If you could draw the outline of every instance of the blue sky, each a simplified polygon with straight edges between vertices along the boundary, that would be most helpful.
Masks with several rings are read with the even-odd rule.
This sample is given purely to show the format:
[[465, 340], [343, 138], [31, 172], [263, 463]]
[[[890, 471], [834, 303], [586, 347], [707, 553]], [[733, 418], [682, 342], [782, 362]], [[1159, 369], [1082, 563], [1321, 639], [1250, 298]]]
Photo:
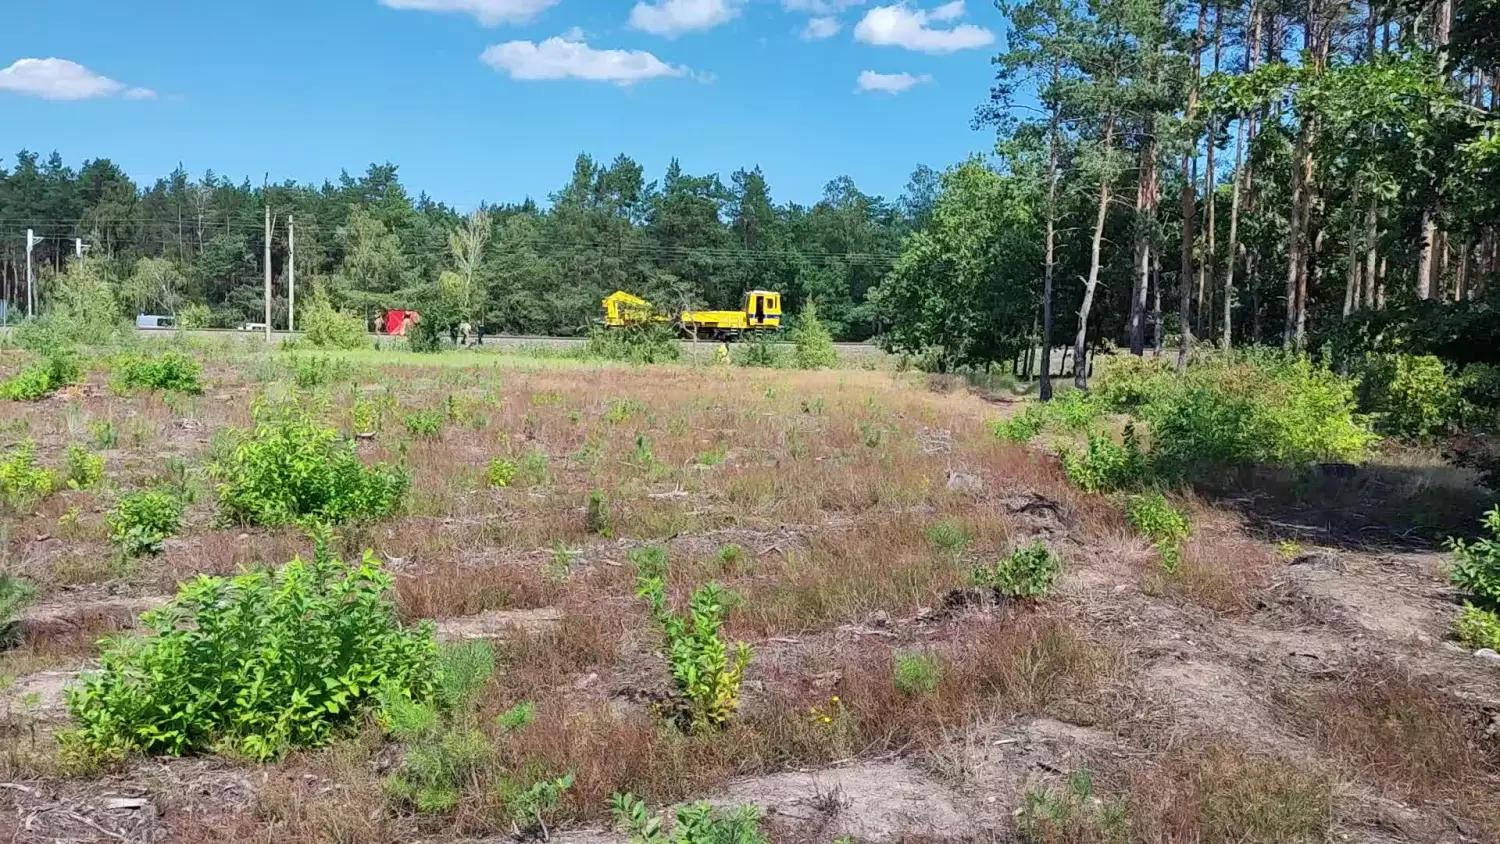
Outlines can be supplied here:
[[141, 182], [167, 174], [181, 161], [196, 176], [208, 168], [233, 178], [319, 180], [378, 161], [396, 162], [408, 187], [461, 207], [544, 196], [564, 183], [580, 150], [607, 159], [624, 151], [657, 178], [674, 154], [689, 172], [727, 175], [739, 166], [762, 166], [776, 200], [815, 201], [827, 179], [847, 173], [866, 191], [895, 197], [919, 162], [940, 168], [992, 147], [991, 135], [968, 128], [973, 109], [986, 98], [1004, 21], [985, 0], [898, 2], [894, 0], [421, 0], [47, 0], [8, 3], [0, 41], [0, 162], [8, 166], [16, 149], [57, 150], [75, 167], [85, 158], [110, 157]]

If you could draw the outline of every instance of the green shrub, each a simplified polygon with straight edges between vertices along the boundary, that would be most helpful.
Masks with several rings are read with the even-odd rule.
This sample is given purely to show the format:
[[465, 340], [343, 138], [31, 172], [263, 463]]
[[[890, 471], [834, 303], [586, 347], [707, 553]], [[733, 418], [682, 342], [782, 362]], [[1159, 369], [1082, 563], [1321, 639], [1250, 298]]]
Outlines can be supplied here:
[[665, 592], [665, 555], [663, 551], [658, 555], [631, 555], [638, 568], [637, 594], [647, 600], [653, 621], [661, 628], [668, 665], [680, 702], [679, 715], [685, 726], [697, 732], [705, 732], [722, 727], [732, 718], [739, 706], [743, 674], [751, 659], [751, 648], [742, 642], [729, 645], [720, 635], [724, 620], [726, 593], [715, 583], [705, 584], [692, 594], [687, 615], [679, 615], [669, 607]]
[[116, 506], [106, 517], [111, 531], [111, 540], [126, 558], [160, 553], [165, 539], [177, 535], [181, 528], [184, 508], [182, 501], [169, 490], [160, 489], [134, 492], [121, 496]]
[[945, 519], [928, 526], [925, 532], [927, 540], [935, 549], [955, 557], [959, 556], [970, 544], [972, 540], [968, 532], [961, 523], [953, 519]]
[[291, 368], [295, 385], [303, 389], [312, 389], [352, 378], [353, 370], [351, 363], [342, 359], [321, 355], [299, 356], [294, 355], [288, 359], [287, 364]]
[[726, 813], [715, 809], [706, 801], [678, 807], [675, 814], [675, 824], [668, 833], [665, 818], [651, 813], [644, 801], [630, 794], [615, 793], [611, 799], [611, 813], [618, 827], [631, 835], [630, 844], [767, 844], [768, 840], [758, 827], [761, 812], [754, 806], [741, 806]]
[[587, 532], [606, 537], [612, 536], [613, 531], [613, 514], [608, 496], [600, 490], [595, 489], [590, 491], [586, 501], [585, 514], [585, 521]]
[[508, 487], [516, 477], [518, 470], [517, 464], [512, 460], [501, 458], [492, 458], [489, 462], [486, 475], [489, 485], [498, 488]]
[[1028, 402], [1021, 411], [1003, 419], [995, 420], [989, 424], [991, 432], [997, 438], [1018, 444], [1025, 444], [1041, 433], [1046, 425], [1046, 411], [1040, 402]]
[[476, 693], [493, 673], [495, 662], [493, 647], [486, 641], [446, 644], [437, 651], [435, 678], [431, 698], [416, 697], [395, 686], [382, 686], [380, 691], [379, 720], [386, 733], [404, 744], [404, 765], [385, 782], [388, 793], [419, 812], [446, 812], [458, 804], [463, 788], [472, 780], [477, 769], [491, 758], [492, 752], [485, 735], [476, 727], [471, 705]]
[[1477, 607], [1470, 603], [1466, 603], [1456, 624], [1456, 632], [1458, 640], [1468, 647], [1479, 649], [1485, 648], [1500, 652], [1500, 615], [1493, 611]]
[[410, 435], [420, 438], [433, 439], [439, 436], [445, 421], [445, 416], [441, 411], [433, 410], [420, 410], [406, 415], [403, 419], [403, 424]]
[[1376, 439], [1355, 412], [1354, 383], [1304, 359], [1265, 354], [1241, 356], [1229, 362], [1215, 360], [1194, 366], [1179, 376], [1154, 380], [1155, 389], [1138, 413], [1149, 425], [1154, 469], [1170, 475], [1201, 469], [1241, 464], [1302, 465], [1317, 461], [1345, 461], [1359, 458]]
[[1160, 556], [1162, 566], [1169, 572], [1175, 573], [1181, 562], [1182, 545], [1191, 536], [1191, 526], [1187, 515], [1172, 506], [1160, 491], [1153, 491], [1143, 494], [1130, 496], [1126, 502], [1126, 515], [1133, 528], [1139, 533], [1152, 541]]
[[596, 328], [590, 332], [583, 352], [586, 357], [624, 362], [640, 365], [674, 362], [680, 360], [682, 352], [675, 330], [670, 325], [663, 323], [647, 323], [622, 327]]
[[366, 332], [363, 320], [359, 316], [342, 312], [334, 308], [325, 293], [320, 288], [314, 294], [310, 303], [304, 306], [299, 317], [303, 338], [307, 343], [317, 348], [350, 350], [370, 347], [372, 343]]
[[15, 620], [20, 611], [31, 601], [35, 593], [34, 587], [29, 581], [6, 572], [0, 571], [0, 649], [12, 643], [15, 637]]
[[1010, 555], [992, 564], [978, 564], [970, 571], [969, 584], [972, 588], [993, 589], [1004, 596], [1016, 599], [1038, 599], [1046, 596], [1061, 570], [1061, 560], [1052, 554], [1045, 543], [1039, 540], [1024, 548], [1015, 550]]
[[53, 475], [45, 469], [37, 466], [37, 447], [33, 440], [25, 440], [10, 448], [0, 459], [0, 508], [13, 513], [23, 513], [32, 509], [52, 492], [55, 483]]
[[0, 399], [23, 401], [40, 401], [63, 387], [81, 381], [82, 375], [77, 356], [66, 348], [49, 350], [41, 361], [28, 366], [16, 375], [0, 383]]
[[1016, 815], [1017, 837], [1026, 844], [1052, 844], [1056, 842], [1090, 842], [1094, 844], [1127, 844], [1132, 840], [1131, 827], [1125, 805], [1121, 801], [1103, 801], [1095, 795], [1092, 773], [1085, 768], [1071, 774], [1066, 787], [1034, 786], [1023, 793], [1021, 806]]
[[1500, 610], [1500, 506], [1485, 513], [1484, 523], [1489, 535], [1471, 543], [1451, 538], [1448, 543], [1453, 555], [1453, 561], [1449, 572], [1451, 581], [1457, 586], [1465, 590], [1483, 609]]
[[114, 381], [122, 391], [137, 389], [176, 392], [197, 395], [203, 392], [200, 363], [189, 354], [172, 348], [155, 355], [133, 354], [119, 356], [114, 363]]
[[944, 665], [938, 657], [930, 653], [914, 652], [897, 652], [894, 659], [893, 682], [896, 689], [906, 695], [914, 696], [931, 693], [936, 690], [944, 675]]
[[210, 328], [212, 321], [212, 310], [205, 304], [193, 302], [183, 305], [177, 309], [175, 315], [178, 328], [184, 330], [196, 330]]
[[1458, 418], [1460, 410], [1460, 383], [1447, 372], [1442, 361], [1433, 355], [1382, 354], [1370, 356], [1365, 363], [1361, 386], [1362, 400], [1366, 410], [1373, 414], [1381, 429], [1388, 433], [1404, 437], [1419, 438], [1435, 434]]
[[1084, 491], [1096, 493], [1133, 488], [1145, 483], [1151, 475], [1151, 468], [1146, 455], [1142, 450], [1133, 425], [1127, 424], [1123, 432], [1122, 442], [1118, 444], [1106, 433], [1089, 432], [1087, 448], [1081, 453], [1066, 449], [1060, 452], [1064, 470], [1070, 482]]
[[143, 616], [146, 635], [108, 643], [101, 657], [102, 668], [67, 692], [67, 704], [79, 729], [74, 740], [101, 753], [122, 748], [154, 754], [182, 755], [224, 746], [264, 761], [293, 748], [323, 746], [343, 729], [357, 727], [381, 697], [427, 702], [434, 695], [437, 651], [430, 624], [413, 630], [401, 626], [391, 596], [392, 583], [371, 551], [353, 568], [331, 555], [323, 532], [311, 563], [298, 558], [272, 571], [255, 571], [230, 578], [202, 576], [182, 586], [174, 601]]
[[734, 351], [733, 360], [737, 365], [746, 367], [779, 368], [786, 364], [785, 356], [771, 333], [762, 331], [750, 334]]
[[77, 444], [69, 444], [65, 451], [66, 485], [72, 490], [90, 490], [99, 484], [103, 477], [105, 462], [104, 456], [90, 453], [86, 448]]
[[838, 355], [830, 332], [824, 325], [818, 315], [816, 303], [810, 299], [804, 306], [791, 332], [791, 340], [794, 346], [793, 364], [800, 369], [832, 368], [838, 365]]
[[1080, 390], [1069, 390], [1060, 393], [1049, 402], [1038, 405], [1045, 411], [1045, 416], [1055, 421], [1059, 427], [1071, 431], [1083, 431], [1091, 427], [1104, 411], [1104, 406], [1092, 399], [1088, 393]]
[[359, 459], [353, 444], [333, 429], [318, 424], [306, 411], [295, 405], [258, 407], [256, 428], [238, 443], [230, 455], [212, 468], [221, 481], [219, 488], [220, 519], [227, 523], [268, 526], [379, 519], [398, 508], [410, 485], [409, 477], [400, 469], [384, 464], [366, 467]]
[[1132, 355], [1117, 354], [1097, 356], [1096, 371], [1090, 396], [1102, 407], [1115, 412], [1135, 412], [1145, 405], [1155, 396], [1167, 388], [1168, 383], [1178, 377], [1165, 357], [1139, 357]]

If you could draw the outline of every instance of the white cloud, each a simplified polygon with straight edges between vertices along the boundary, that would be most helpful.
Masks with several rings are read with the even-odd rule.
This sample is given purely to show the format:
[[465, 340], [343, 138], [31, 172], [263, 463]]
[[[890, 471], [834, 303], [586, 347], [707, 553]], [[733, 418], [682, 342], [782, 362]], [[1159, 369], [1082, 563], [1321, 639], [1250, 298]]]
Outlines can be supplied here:
[[893, 95], [904, 93], [919, 84], [929, 83], [933, 81], [930, 75], [915, 76], [906, 72], [894, 74], [885, 74], [867, 70], [860, 73], [857, 80], [857, 92], [869, 91], [885, 93]]
[[855, 40], [878, 46], [898, 46], [913, 50], [934, 54], [943, 54], [986, 46], [994, 42], [994, 33], [986, 28], [970, 24], [960, 24], [947, 28], [935, 27], [931, 24], [952, 22], [964, 14], [963, 0], [954, 0], [929, 11], [910, 7], [905, 3], [873, 8], [863, 17], [854, 30]]
[[867, 0], [781, 0], [782, 8], [790, 12], [803, 12], [814, 15], [825, 16], [838, 12], [850, 7], [864, 4]]
[[634, 28], [662, 36], [673, 37], [687, 32], [709, 29], [727, 22], [738, 15], [744, 0], [660, 0], [654, 4], [643, 1], [634, 4], [629, 16], [629, 24]]
[[842, 25], [836, 17], [826, 16], [809, 18], [801, 34], [801, 39], [806, 40], [819, 40], [828, 38], [839, 32]]
[[382, 5], [395, 9], [443, 12], [457, 12], [471, 15], [483, 25], [491, 27], [506, 23], [523, 23], [533, 19], [542, 12], [560, 2], [560, 0], [378, 0]]
[[610, 82], [623, 86], [654, 78], [691, 76], [692, 72], [686, 67], [667, 64], [650, 52], [634, 50], [594, 49], [586, 43], [581, 32], [575, 28], [569, 32], [537, 43], [519, 40], [491, 46], [481, 56], [482, 61], [518, 80], [539, 80], [578, 79]]
[[127, 88], [125, 84], [96, 73], [75, 62], [57, 58], [27, 58], [18, 60], [0, 72], [0, 89], [50, 100], [71, 101], [110, 97], [122, 95], [130, 99], [150, 99], [156, 96], [155, 92], [142, 88]]

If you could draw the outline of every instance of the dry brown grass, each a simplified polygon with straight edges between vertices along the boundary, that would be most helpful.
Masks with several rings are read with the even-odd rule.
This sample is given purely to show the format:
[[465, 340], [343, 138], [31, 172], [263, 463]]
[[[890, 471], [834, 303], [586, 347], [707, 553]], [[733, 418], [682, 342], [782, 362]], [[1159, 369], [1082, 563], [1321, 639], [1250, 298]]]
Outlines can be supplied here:
[[436, 563], [422, 571], [398, 576], [396, 589], [397, 607], [405, 620], [438, 619], [476, 614], [496, 609], [535, 609], [555, 606], [564, 592], [563, 585], [535, 568], [512, 565], [500, 565], [478, 568], [466, 567], [451, 559]]

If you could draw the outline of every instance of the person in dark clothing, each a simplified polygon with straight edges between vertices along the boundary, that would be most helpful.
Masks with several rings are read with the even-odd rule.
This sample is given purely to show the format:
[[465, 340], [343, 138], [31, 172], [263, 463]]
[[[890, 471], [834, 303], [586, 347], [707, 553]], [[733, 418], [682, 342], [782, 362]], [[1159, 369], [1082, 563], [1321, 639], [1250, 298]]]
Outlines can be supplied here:
[[454, 346], [457, 346], [459, 342], [459, 330], [457, 324], [450, 324], [450, 337]]

